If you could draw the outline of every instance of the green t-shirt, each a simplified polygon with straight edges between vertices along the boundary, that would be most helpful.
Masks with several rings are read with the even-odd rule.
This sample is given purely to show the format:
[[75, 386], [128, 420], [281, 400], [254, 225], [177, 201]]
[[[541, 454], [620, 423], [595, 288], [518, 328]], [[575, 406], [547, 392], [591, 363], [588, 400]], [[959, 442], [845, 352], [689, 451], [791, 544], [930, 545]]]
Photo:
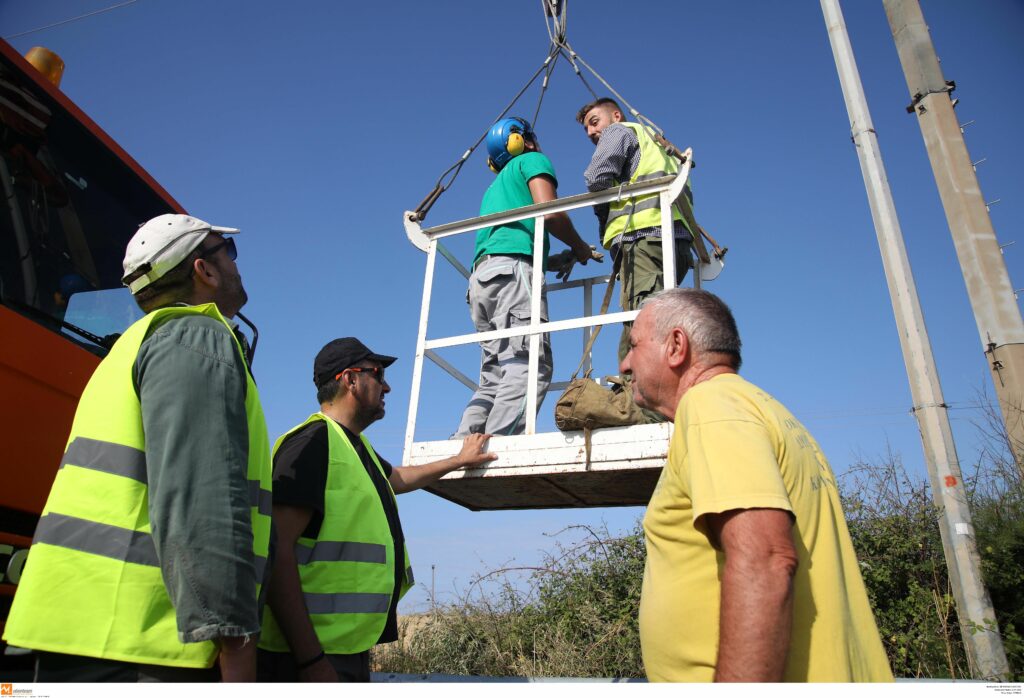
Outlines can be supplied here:
[[[546, 155], [538, 152], [528, 152], [512, 159], [498, 174], [494, 182], [489, 186], [482, 199], [480, 211], [481, 216], [506, 211], [534, 204], [528, 185], [529, 180], [540, 175], [547, 175], [557, 184], [554, 168]], [[477, 234], [474, 261], [487, 254], [517, 254], [532, 255], [534, 231], [532, 218], [498, 226], [481, 229]], [[545, 231], [544, 254], [545, 260], [549, 251], [549, 237]]]

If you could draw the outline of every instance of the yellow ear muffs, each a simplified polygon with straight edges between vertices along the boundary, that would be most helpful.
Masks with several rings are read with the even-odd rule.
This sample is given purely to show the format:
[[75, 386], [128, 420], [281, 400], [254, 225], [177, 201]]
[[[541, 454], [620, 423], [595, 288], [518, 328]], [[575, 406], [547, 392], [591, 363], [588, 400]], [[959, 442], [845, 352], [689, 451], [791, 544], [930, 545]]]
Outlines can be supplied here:
[[499, 171], [494, 162], [491, 158], [487, 158], [487, 164], [489, 168], [493, 173], [497, 174]]
[[518, 133], [511, 133], [507, 139], [506, 148], [509, 154], [514, 157], [522, 154], [525, 150], [525, 141], [522, 134]]

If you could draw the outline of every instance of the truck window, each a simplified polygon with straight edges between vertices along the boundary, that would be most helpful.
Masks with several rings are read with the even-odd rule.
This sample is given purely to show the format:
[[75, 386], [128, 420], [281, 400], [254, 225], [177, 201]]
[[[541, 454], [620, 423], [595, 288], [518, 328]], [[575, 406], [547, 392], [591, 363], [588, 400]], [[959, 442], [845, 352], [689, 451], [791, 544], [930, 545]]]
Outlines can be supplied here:
[[[173, 210], [143, 179], [84, 124], [12, 64], [0, 61], [0, 192], [6, 205], [0, 206], [0, 303], [94, 351], [93, 343], [66, 329], [67, 322], [100, 336], [122, 331], [140, 314], [129, 310], [134, 304], [120, 282], [125, 244], [140, 224], [155, 215]], [[76, 312], [73, 319], [69, 311], [76, 306], [90, 309]], [[115, 294], [110, 300], [99, 301], [100, 294]]]

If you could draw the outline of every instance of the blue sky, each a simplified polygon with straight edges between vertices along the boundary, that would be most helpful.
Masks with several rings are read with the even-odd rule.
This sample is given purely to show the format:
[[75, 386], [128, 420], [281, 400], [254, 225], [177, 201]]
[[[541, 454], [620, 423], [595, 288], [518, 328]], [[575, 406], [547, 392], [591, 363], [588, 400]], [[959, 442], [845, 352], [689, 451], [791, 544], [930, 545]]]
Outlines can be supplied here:
[[[20, 52], [45, 44], [68, 63], [62, 89], [192, 213], [213, 223], [241, 228], [239, 264], [251, 299], [245, 311], [262, 332], [255, 367], [272, 439], [316, 409], [311, 362], [321, 345], [336, 336], [357, 335], [376, 351], [401, 357], [389, 373], [388, 417], [367, 431], [380, 452], [396, 464], [401, 458], [425, 257], [405, 240], [400, 217], [429, 191], [437, 177], [470, 146], [540, 64], [548, 44], [539, 2], [292, 2], [141, 0], [120, 9], [10, 40]], [[879, 253], [820, 6], [815, 2], [727, 3], [585, 0], [570, 5], [568, 40], [624, 97], [696, 156], [693, 182], [698, 220], [730, 250], [724, 275], [708, 286], [733, 306], [744, 341], [744, 374], [780, 399], [810, 428], [839, 474], [859, 459], [878, 460], [891, 446], [915, 473], [924, 474], [921, 448]], [[843, 7], [896, 203], [964, 466], [976, 448], [970, 403], [991, 382], [916, 118], [904, 111], [910, 99], [881, 3], [858, 0]], [[1022, 224], [1022, 140], [1016, 132], [1024, 105], [1016, 83], [1024, 73], [1024, 5], [1014, 0], [923, 0], [922, 6], [947, 79], [956, 79], [967, 142], [980, 179], [1001, 243], [1016, 241]], [[423, 492], [399, 500], [420, 586], [402, 602], [406, 612], [426, 605], [431, 565], [436, 565], [438, 600], [449, 600], [476, 574], [504, 564], [533, 564], [565, 525], [606, 523], [614, 532], [629, 528], [642, 508], [474, 514]], [[593, 148], [572, 116], [589, 95], [564, 63], [555, 71], [536, 129], [558, 173], [561, 195], [578, 193]], [[470, 392], [433, 368], [426, 373], [417, 439], [446, 438]], [[9, 36], [114, 4], [89, 0], [0, 3], [0, 33]], [[428, 216], [427, 226], [473, 216], [492, 176], [478, 152]], [[439, 262], [430, 336], [471, 332], [461, 277]], [[579, 359], [576, 335], [555, 338], [556, 379], [564, 379]], [[1011, 279], [1022, 287], [1023, 241], [1004, 250]], [[572, 215], [583, 237], [597, 242], [593, 215], [583, 210]], [[475, 349], [443, 354], [474, 376]], [[532, 89], [511, 113], [532, 118], [538, 95]], [[618, 332], [605, 331], [596, 351], [611, 357]], [[553, 396], [542, 406], [541, 428], [552, 428]], [[574, 305], [552, 298], [552, 316], [567, 317]], [[468, 239], [450, 244], [468, 265], [472, 246]]]

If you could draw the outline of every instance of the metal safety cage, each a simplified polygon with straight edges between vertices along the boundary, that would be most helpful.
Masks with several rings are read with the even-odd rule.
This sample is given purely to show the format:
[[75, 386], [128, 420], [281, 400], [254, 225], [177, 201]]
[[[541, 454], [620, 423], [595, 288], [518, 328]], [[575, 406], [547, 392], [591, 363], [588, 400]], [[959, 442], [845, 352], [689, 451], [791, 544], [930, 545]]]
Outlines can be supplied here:
[[[462, 445], [460, 440], [414, 442], [424, 362], [427, 358], [473, 391], [478, 384], [438, 355], [436, 349], [514, 337], [529, 337], [528, 379], [525, 434], [491, 438], [490, 447], [500, 458], [482, 468], [454, 471], [435, 484], [429, 491], [474, 510], [637, 505], [646, 504], [666, 456], [671, 423], [605, 428], [594, 432], [588, 448], [583, 432], [537, 433], [537, 393], [541, 334], [581, 329], [585, 343], [596, 326], [634, 321], [639, 311], [616, 312], [593, 316], [593, 286], [610, 282], [607, 275], [547, 285], [548, 292], [579, 288], [583, 289], [583, 316], [548, 322], [541, 321], [541, 304], [544, 285], [544, 220], [546, 215], [653, 194], [660, 196], [661, 231], [673, 230], [672, 205], [682, 193], [692, 164], [692, 152], [688, 150], [677, 174], [600, 191], [566, 197], [547, 202], [423, 229], [410, 211], [403, 215], [407, 238], [427, 255], [427, 259], [402, 463], [414, 466], [455, 455]], [[429, 313], [436, 261], [439, 254], [467, 279], [471, 272], [442, 244], [441, 239], [525, 219], [534, 221], [533, 267], [530, 324], [504, 329], [428, 339]], [[661, 235], [665, 288], [672, 288], [676, 277], [674, 235]], [[548, 391], [563, 390], [568, 382], [552, 382]], [[694, 285], [700, 286], [701, 273], [694, 273]]]

